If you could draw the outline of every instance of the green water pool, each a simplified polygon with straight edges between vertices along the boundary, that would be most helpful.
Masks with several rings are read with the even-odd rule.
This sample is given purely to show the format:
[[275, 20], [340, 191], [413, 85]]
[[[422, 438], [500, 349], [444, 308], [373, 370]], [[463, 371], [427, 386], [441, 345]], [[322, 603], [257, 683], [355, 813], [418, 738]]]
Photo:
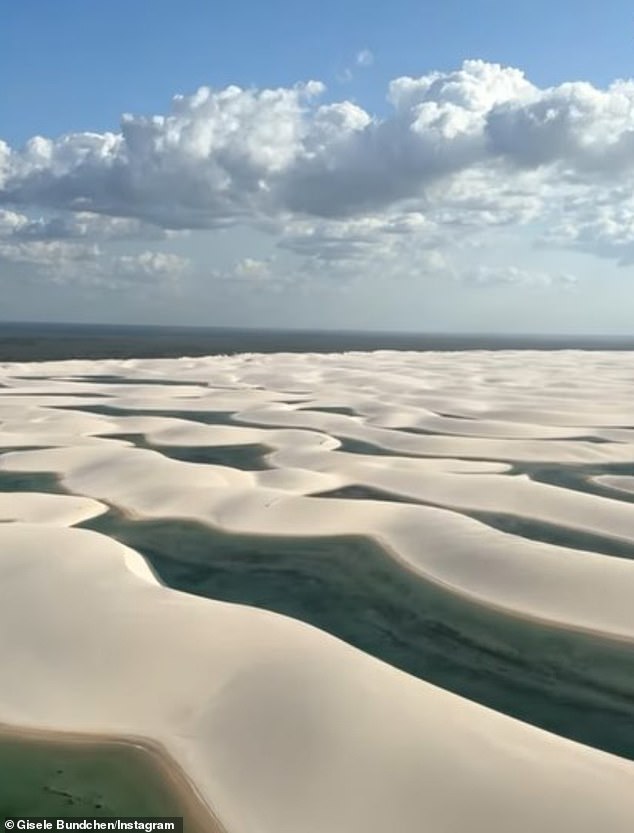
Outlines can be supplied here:
[[183, 816], [183, 807], [166, 786], [165, 781], [148, 752], [131, 744], [115, 743], [62, 742], [36, 739], [0, 736], [0, 817], [25, 815], [42, 816], [46, 815], [107, 817], [120, 815], [159, 816]]

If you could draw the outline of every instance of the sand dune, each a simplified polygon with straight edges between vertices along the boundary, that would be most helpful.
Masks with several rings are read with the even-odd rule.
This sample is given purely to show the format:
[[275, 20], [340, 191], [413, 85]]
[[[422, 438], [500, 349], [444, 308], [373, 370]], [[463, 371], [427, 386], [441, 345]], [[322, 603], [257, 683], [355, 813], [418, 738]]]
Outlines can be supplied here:
[[634, 477], [628, 476], [612, 476], [606, 475], [593, 478], [597, 483], [615, 490], [630, 493], [634, 493]]
[[[292, 490], [297, 481], [304, 491], [319, 491], [350, 481], [336, 470], [325, 483], [323, 474], [305, 469], [280, 469], [276, 489], [260, 474], [225, 467], [182, 462], [166, 458], [158, 452], [103, 442], [101, 447], [82, 447], [6, 453], [0, 462], [0, 467], [12, 471], [57, 471], [70, 491], [114, 504], [137, 517], [181, 517], [210, 523], [235, 532], [307, 535], [372, 534], [397, 556], [426, 577], [487, 603], [540, 619], [627, 638], [634, 638], [634, 611], [631, 604], [634, 587], [634, 561], [549, 545], [506, 534], [460, 514], [438, 508], [402, 504], [307, 497]], [[601, 530], [615, 518], [622, 526], [615, 533], [631, 538], [633, 513], [631, 505], [536, 484], [526, 484], [534, 487], [535, 503], [548, 518], [557, 517], [556, 507], [562, 503], [571, 524]], [[435, 493], [457, 480], [467, 503], [510, 506], [509, 498], [520, 500], [512, 481], [505, 487], [504, 475], [437, 475], [415, 479], [415, 489], [421, 490], [428, 481]], [[412, 474], [394, 469], [389, 474], [395, 489], [405, 493]], [[543, 493], [563, 493], [552, 509]], [[387, 465], [379, 458], [379, 473]], [[522, 508], [522, 514], [531, 517], [528, 509]], [[574, 505], [580, 507], [577, 521]], [[460, 503], [450, 495], [449, 502]]]
[[87, 498], [69, 495], [52, 495], [27, 492], [23, 493], [19, 492], [5, 493], [0, 493], [0, 522], [9, 522], [16, 521], [32, 523], [51, 524], [62, 526], [71, 526], [99, 515], [108, 510], [105, 505], [97, 501]]
[[629, 832], [634, 816], [632, 797], [633, 764], [534, 729], [411, 678], [306, 625], [261, 611], [197, 599], [155, 585], [137, 555], [103, 536], [80, 530], [15, 524], [0, 526], [0, 612], [3, 667], [12, 669], [4, 678], [0, 706], [3, 721], [61, 730], [144, 735], [161, 742], [195, 782], [229, 830], [336, 831], [420, 830], [421, 819], [429, 830], [461, 830], [467, 820], [472, 831], [548, 829]]
[[[269, 534], [363, 534], [375, 536], [404, 565], [477, 601], [525, 616], [630, 640], [634, 637], [634, 561], [544, 544], [501, 532], [460, 513], [469, 509], [493, 510], [630, 540], [634, 539], [634, 506], [533, 481], [509, 472], [513, 462], [547, 460], [573, 466], [627, 464], [633, 457], [629, 435], [606, 435], [631, 428], [626, 391], [631, 374], [628, 354], [562, 353], [377, 354], [240, 356], [200, 359], [45, 363], [0, 366], [0, 445], [9, 450], [0, 459], [0, 472], [55, 472], [74, 495], [0, 494], [0, 571], [0, 722], [49, 730], [141, 736], [165, 746], [230, 833], [402, 833], [590, 832], [630, 833], [634, 824], [634, 763], [541, 731], [411, 677], [306, 624], [268, 612], [189, 596], [159, 585], [141, 556], [111, 538], [71, 526], [102, 511], [106, 502], [142, 517], [187, 517], [235, 531]], [[266, 445], [270, 470], [254, 471], [174, 460], [160, 453], [160, 446]], [[440, 506], [313, 497], [313, 493], [359, 483]], [[389, 454], [341, 451], [338, 436], [381, 445]], [[235, 412], [239, 423], [210, 425], [188, 420], [207, 411]], [[135, 447], [127, 441], [100, 437], [143, 433], [159, 450]], [[99, 402], [123, 409], [120, 416], [72, 410]], [[442, 436], [408, 434], [397, 429], [414, 426], [440, 432]], [[144, 411], [178, 412], [178, 417], [143, 415]], [[119, 375], [126, 383], [84, 379]], [[176, 378], [185, 385], [143, 384]], [[318, 409], [347, 408], [353, 415]]]

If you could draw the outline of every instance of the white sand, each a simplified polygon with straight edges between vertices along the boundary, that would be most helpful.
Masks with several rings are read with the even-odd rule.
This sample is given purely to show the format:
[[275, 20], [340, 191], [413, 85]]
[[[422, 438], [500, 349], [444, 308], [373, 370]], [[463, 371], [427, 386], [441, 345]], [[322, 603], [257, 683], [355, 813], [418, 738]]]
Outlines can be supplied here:
[[599, 476], [592, 479], [599, 484], [618, 491], [629, 493], [634, 493], [634, 476], [614, 476], [606, 475], [604, 476]]
[[[629, 539], [634, 538], [634, 505], [546, 486], [508, 475], [504, 461], [627, 462], [633, 458], [629, 437], [602, 444], [567, 438], [628, 429], [629, 354], [527, 353], [406, 354], [386, 353], [337, 356], [277, 355], [153, 361], [74, 362], [0, 366], [0, 445], [13, 448], [45, 444], [48, 449], [5, 454], [0, 467], [12, 471], [55, 471], [79, 498], [17, 494], [0, 503], [0, 529], [0, 722], [58, 730], [144, 736], [165, 745], [231, 833], [430, 833], [631, 832], [634, 826], [634, 767], [632, 763], [546, 733], [412, 678], [309, 626], [275, 614], [188, 596], [157, 584], [141, 556], [106, 537], [68, 527], [107, 501], [144, 517], [190, 517], [235, 530], [269, 533], [363, 533], [373, 535], [416, 570], [480, 601], [558, 623], [627, 638], [634, 637], [634, 562], [535, 543], [491, 529], [448, 509], [390, 503], [312, 498], [309, 493], [358, 482], [453, 507], [505, 511]], [[95, 434], [145, 432], [156, 444], [265, 444], [274, 470], [254, 473], [180, 462]], [[148, 410], [237, 410], [257, 427], [203, 425], [153, 416], [109, 417], [51, 409], [52, 404], [83, 405], [95, 401], [72, 392], [108, 393], [103, 402]], [[352, 436], [402, 452], [439, 455], [442, 459], [343, 454], [331, 434]], [[192, 386], [122, 385], [65, 381], [62, 376], [91, 373], [184, 380]], [[419, 424], [445, 432], [465, 421], [461, 437], [407, 435], [385, 426]], [[365, 418], [296, 409], [320, 405], [356, 407]], [[54, 381], [17, 379], [50, 374]]]
[[[482, 463], [468, 464], [462, 474], [445, 473], [452, 461], [432, 461], [431, 473], [421, 474], [429, 462], [326, 452], [333, 460], [329, 472], [314, 471], [299, 453], [298, 466], [253, 473], [224, 467], [175, 461], [155, 452], [103, 440], [100, 445], [9, 453], [0, 461], [0, 468], [16, 471], [57, 471], [70, 491], [112, 503], [135, 515], [151, 517], [182, 517], [218, 525], [232, 531], [271, 534], [371, 534], [423, 575], [483, 602], [507, 608], [523, 615], [627, 638], [634, 638], [634, 561], [552, 546], [503, 533], [454, 512], [437, 508], [391, 503], [305, 497], [306, 492], [327, 490], [351, 482], [363, 482], [450, 505], [483, 508], [565, 523], [571, 527], [633, 539], [634, 535], [634, 509], [628, 504], [497, 474], [476, 474]], [[310, 434], [309, 443], [318, 441]]]
[[18, 521], [31, 523], [52, 524], [62, 526], [71, 526], [102, 514], [107, 511], [107, 506], [95, 500], [88, 498], [70, 495], [43, 494], [30, 492], [22, 492], [4, 493], [0, 492], [0, 522], [7, 522]]

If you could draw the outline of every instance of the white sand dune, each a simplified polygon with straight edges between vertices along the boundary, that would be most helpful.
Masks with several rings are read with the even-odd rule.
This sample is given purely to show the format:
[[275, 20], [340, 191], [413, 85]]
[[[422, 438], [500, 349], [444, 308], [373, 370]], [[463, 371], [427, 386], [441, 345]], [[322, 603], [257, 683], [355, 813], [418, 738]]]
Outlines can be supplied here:
[[[323, 473], [297, 468], [279, 469], [274, 476], [217, 466], [169, 460], [159, 453], [104, 441], [103, 445], [7, 453], [0, 461], [0, 469], [25, 472], [58, 471], [68, 490], [114, 504], [137, 517], [181, 517], [213, 524], [234, 532], [305, 535], [370, 534], [422, 575], [478, 600], [526, 616], [619, 637], [634, 638], [634, 561], [544, 544], [501, 532], [456, 513], [437, 508], [394, 503], [307, 497], [292, 491], [321, 491], [349, 481], [335, 471], [325, 481]], [[580, 493], [566, 493], [561, 502], [567, 510], [578, 500], [581, 518], [596, 515], [592, 528], [600, 529], [614, 517], [624, 528], [616, 530], [626, 537], [631, 534], [632, 505]], [[472, 503], [488, 503], [487, 490], [509, 507], [502, 476], [469, 474], [455, 475]], [[389, 474], [395, 489], [406, 493], [411, 473], [395, 470]], [[418, 479], [420, 483], [437, 481], [437, 491], [451, 475], [438, 474]], [[541, 504], [543, 515], [556, 516], [544, 499]], [[534, 484], [538, 502], [541, 484]], [[565, 491], [543, 486], [554, 493]], [[385, 467], [382, 457], [376, 465]]]
[[144, 735], [161, 742], [186, 771], [229, 830], [280, 833], [383, 833], [386, 829], [402, 831], [503, 831], [533, 833], [537, 830], [630, 833], [634, 819], [634, 764], [553, 736], [459, 698], [395, 670], [304, 624], [263, 611], [198, 599], [156, 585], [138, 555], [101, 535], [81, 530], [14, 524], [0, 526], [0, 649], [4, 669], [0, 708], [1, 721], [57, 730]]
[[634, 476], [612, 476], [606, 475], [604, 476], [599, 476], [591, 479], [599, 484], [618, 491], [629, 493], [634, 493]]
[[13, 492], [11, 493], [0, 493], [0, 522], [18, 521], [22, 522], [71, 526], [102, 514], [107, 511], [107, 506], [93, 499], [70, 495], [53, 495], [28, 492]]
[[[0, 365], [0, 447], [13, 450], [0, 457], [0, 472], [56, 472], [72, 495], [0, 494], [0, 564], [0, 722], [58, 730], [144, 736], [165, 745], [231, 833], [441, 833], [630, 832], [634, 827], [634, 763], [551, 735], [413, 678], [304, 623], [264, 611], [197, 598], [160, 586], [141, 557], [116, 541], [71, 525], [102, 511], [107, 502], [143, 518], [184, 517], [239, 532], [270, 534], [363, 534], [373, 536], [408, 567], [477, 601], [521, 615], [628, 640], [634, 639], [634, 561], [544, 544], [503, 533], [460, 514], [461, 510], [496, 511], [633, 541], [634, 505], [542, 484], [508, 473], [512, 462], [548, 461], [571, 465], [627, 463], [632, 461], [628, 392], [632, 377], [629, 353], [553, 353], [401, 353], [245, 356], [166, 360], [85, 361]], [[270, 469], [252, 472], [224, 466], [182, 462], [99, 434], [144, 434], [157, 448], [182, 445], [265, 445]], [[445, 507], [314, 497], [312, 493], [360, 484]], [[155, 410], [197, 414], [212, 410], [237, 412], [239, 423], [215, 425], [142, 413]], [[382, 445], [389, 455], [341, 452], [337, 435]], [[136, 412], [114, 416], [71, 410], [98, 402]], [[134, 385], [68, 380], [68, 376], [121, 376]], [[396, 429], [411, 426], [439, 432], [442, 436], [408, 434]], [[358, 416], [319, 411], [323, 408], [348, 408]], [[147, 379], [186, 382], [182, 385], [143, 384]]]

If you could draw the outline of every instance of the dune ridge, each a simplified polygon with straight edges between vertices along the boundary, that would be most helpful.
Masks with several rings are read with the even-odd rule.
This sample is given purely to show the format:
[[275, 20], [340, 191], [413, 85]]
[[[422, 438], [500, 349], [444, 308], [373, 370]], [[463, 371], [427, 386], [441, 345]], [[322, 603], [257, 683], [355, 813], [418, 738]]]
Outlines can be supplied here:
[[[513, 462], [546, 460], [568, 465], [629, 463], [634, 449], [627, 436], [607, 434], [628, 430], [629, 357], [619, 353], [383, 353], [375, 354], [239, 356], [173, 360], [116, 360], [0, 365], [0, 445], [2, 470], [57, 473], [73, 496], [12, 494], [0, 504], [0, 616], [0, 656], [7, 673], [0, 691], [0, 722], [43, 729], [147, 738], [167, 749], [230, 833], [378, 833], [387, 829], [416, 833], [424, 826], [433, 833], [554, 830], [630, 832], [634, 823], [634, 764], [521, 723], [402, 673], [308, 625], [267, 611], [197, 598], [160, 585], [140, 555], [104, 535], [72, 527], [111, 503], [140, 517], [186, 517], [236, 531], [264, 534], [367, 534], [376, 538], [412, 569], [478, 601], [558, 624], [630, 640], [634, 634], [634, 564], [630, 560], [548, 545], [499, 532], [459, 513], [461, 509], [502, 506], [508, 512], [633, 540], [634, 514], [631, 504], [534, 482], [510, 472]], [[115, 437], [143, 433], [157, 445], [266, 445], [270, 469], [256, 472], [174, 460]], [[442, 503], [441, 507], [311, 496], [353, 482]], [[341, 452], [339, 436], [354, 437], [387, 448], [387, 455]], [[203, 424], [184, 418], [211, 411], [235, 413], [235, 424]], [[92, 400], [123, 408], [120, 416], [73, 410]], [[442, 436], [408, 434], [398, 429], [415, 426], [445, 432]], [[89, 376], [122, 376], [125, 384], [85, 380]], [[319, 407], [348, 408], [357, 416], [318, 411]], [[144, 415], [143, 411], [179, 412], [179, 418]], [[161, 385], [172, 377], [192, 385]]]

